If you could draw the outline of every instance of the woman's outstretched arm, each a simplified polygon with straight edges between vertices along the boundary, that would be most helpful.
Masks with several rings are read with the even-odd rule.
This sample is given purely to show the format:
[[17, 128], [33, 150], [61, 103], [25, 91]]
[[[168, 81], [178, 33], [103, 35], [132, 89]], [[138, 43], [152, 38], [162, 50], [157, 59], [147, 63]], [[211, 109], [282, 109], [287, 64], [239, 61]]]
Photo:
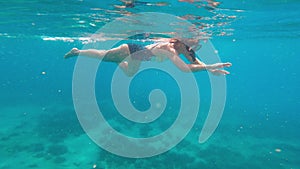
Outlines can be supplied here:
[[224, 63], [206, 64], [205, 64], [197, 59], [194, 63], [188, 64], [185, 63], [179, 56], [175, 55], [173, 56], [171, 56], [170, 59], [178, 68], [184, 72], [190, 72], [190, 71], [194, 72], [201, 71], [205, 71], [205, 70], [209, 71], [215, 75], [225, 75], [230, 74], [228, 71], [224, 70], [221, 68], [230, 67], [232, 64], [228, 62]]

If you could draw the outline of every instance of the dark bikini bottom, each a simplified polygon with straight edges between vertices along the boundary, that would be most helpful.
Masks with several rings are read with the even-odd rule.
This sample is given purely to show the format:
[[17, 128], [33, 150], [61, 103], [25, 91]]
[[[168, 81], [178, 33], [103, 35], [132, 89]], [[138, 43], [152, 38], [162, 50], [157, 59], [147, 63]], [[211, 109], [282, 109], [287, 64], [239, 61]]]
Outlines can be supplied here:
[[153, 55], [151, 51], [145, 48], [143, 45], [131, 43], [126, 44], [128, 45], [129, 51], [131, 55], [132, 58], [138, 60], [145, 61], [149, 61]]

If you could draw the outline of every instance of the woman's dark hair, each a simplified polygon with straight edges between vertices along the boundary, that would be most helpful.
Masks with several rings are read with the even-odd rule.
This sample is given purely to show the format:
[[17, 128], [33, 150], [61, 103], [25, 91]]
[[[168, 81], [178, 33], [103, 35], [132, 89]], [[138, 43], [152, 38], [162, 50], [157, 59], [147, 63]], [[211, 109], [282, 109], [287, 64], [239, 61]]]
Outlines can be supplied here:
[[170, 40], [170, 43], [174, 43], [175, 45], [182, 44], [184, 45], [186, 49], [189, 53], [189, 54], [191, 57], [193, 62], [196, 61], [196, 55], [193, 49], [192, 49], [184, 43], [177, 39], [173, 38]]
[[188, 54], [192, 57], [192, 61], [195, 62], [196, 60], [196, 55], [193, 49], [192, 49], [188, 46], [184, 44], [186, 48], [186, 50], [190, 53]]

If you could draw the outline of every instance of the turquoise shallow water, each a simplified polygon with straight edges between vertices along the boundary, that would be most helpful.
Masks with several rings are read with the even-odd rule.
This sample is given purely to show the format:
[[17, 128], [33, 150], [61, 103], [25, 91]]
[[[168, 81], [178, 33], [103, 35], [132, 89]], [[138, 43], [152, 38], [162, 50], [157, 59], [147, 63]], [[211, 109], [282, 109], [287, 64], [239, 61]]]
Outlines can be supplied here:
[[[271, 0], [257, 1], [222, 1], [218, 7], [214, 8], [205, 1], [197, 1], [193, 3], [174, 1], [156, 1], [138, 2], [134, 8], [119, 9], [113, 5], [122, 5], [122, 1], [63, 1], [33, 0], [27, 1], [15, 0], [7, 2], [0, 2], [2, 9], [0, 13], [0, 66], [1, 70], [0, 125], [0, 169], [21, 168], [68, 168], [72, 169], [93, 168], [174, 168], [203, 169], [244, 168], [297, 169], [300, 165], [299, 157], [300, 153], [299, 116], [300, 107], [299, 86], [300, 82], [298, 65], [299, 61], [299, 11], [300, 3], [296, 1]], [[116, 156], [98, 147], [84, 132], [77, 118], [72, 99], [72, 77], [76, 59], [63, 60], [63, 55], [73, 47], [83, 48], [86, 38], [116, 18], [140, 12], [156, 12], [158, 11], [182, 17], [200, 28], [211, 40], [217, 50], [222, 61], [230, 61], [234, 65], [229, 69], [231, 73], [227, 78], [227, 99], [223, 116], [217, 129], [205, 144], [198, 144], [198, 137], [206, 117], [210, 103], [210, 88], [209, 79], [206, 72], [195, 73], [201, 95], [201, 102], [197, 121], [185, 139], [169, 151], [160, 155], [144, 159], [133, 159]], [[111, 63], [102, 63], [96, 81], [96, 93], [99, 105], [103, 109], [105, 117], [116, 130], [134, 137], [146, 137], [156, 135], [170, 126], [177, 116], [180, 102], [180, 94], [174, 80], [166, 74], [153, 71], [146, 71], [135, 78], [130, 89], [133, 105], [140, 110], [146, 110], [149, 106], [147, 99], [150, 91], [157, 87], [164, 91], [168, 99], [167, 111], [156, 122], [138, 125], [120, 117], [116, 109], [112, 104], [110, 89], [111, 74], [117, 66]], [[100, 73], [105, 71], [106, 75]]]

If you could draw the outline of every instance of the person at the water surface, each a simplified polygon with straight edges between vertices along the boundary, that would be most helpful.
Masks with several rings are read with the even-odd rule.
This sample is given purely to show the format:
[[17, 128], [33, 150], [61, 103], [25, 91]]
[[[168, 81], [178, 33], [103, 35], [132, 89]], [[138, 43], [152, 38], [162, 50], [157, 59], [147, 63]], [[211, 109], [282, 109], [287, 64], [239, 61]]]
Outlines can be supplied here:
[[165, 6], [169, 4], [166, 2], [155, 2], [157, 3], [153, 2], [144, 1], [132, 0], [121, 0], [121, 1], [123, 5], [114, 5], [114, 7], [120, 9], [129, 8], [133, 8], [137, 6]]
[[[145, 46], [138, 44], [131, 43], [123, 44], [118, 47], [108, 50], [99, 50], [93, 49], [81, 50], [74, 48], [66, 54], [65, 54], [64, 58], [68, 58], [80, 55], [83, 56], [101, 59], [104, 61], [117, 63], [127, 76], [133, 76], [139, 69], [140, 65], [142, 61], [158, 61], [160, 62], [168, 59], [172, 61], [178, 68], [184, 72], [194, 72], [207, 70], [215, 75], [226, 75], [230, 73], [222, 68], [229, 67], [233, 65], [229, 62], [223, 63], [207, 64], [203, 63], [196, 57], [195, 50], [200, 49], [199, 40], [191, 39], [166, 39], [160, 38], [162, 39], [155, 40], [153, 44], [150, 44]], [[191, 63], [187, 64], [180, 58], [180, 53], [187, 58], [186, 59]]]

